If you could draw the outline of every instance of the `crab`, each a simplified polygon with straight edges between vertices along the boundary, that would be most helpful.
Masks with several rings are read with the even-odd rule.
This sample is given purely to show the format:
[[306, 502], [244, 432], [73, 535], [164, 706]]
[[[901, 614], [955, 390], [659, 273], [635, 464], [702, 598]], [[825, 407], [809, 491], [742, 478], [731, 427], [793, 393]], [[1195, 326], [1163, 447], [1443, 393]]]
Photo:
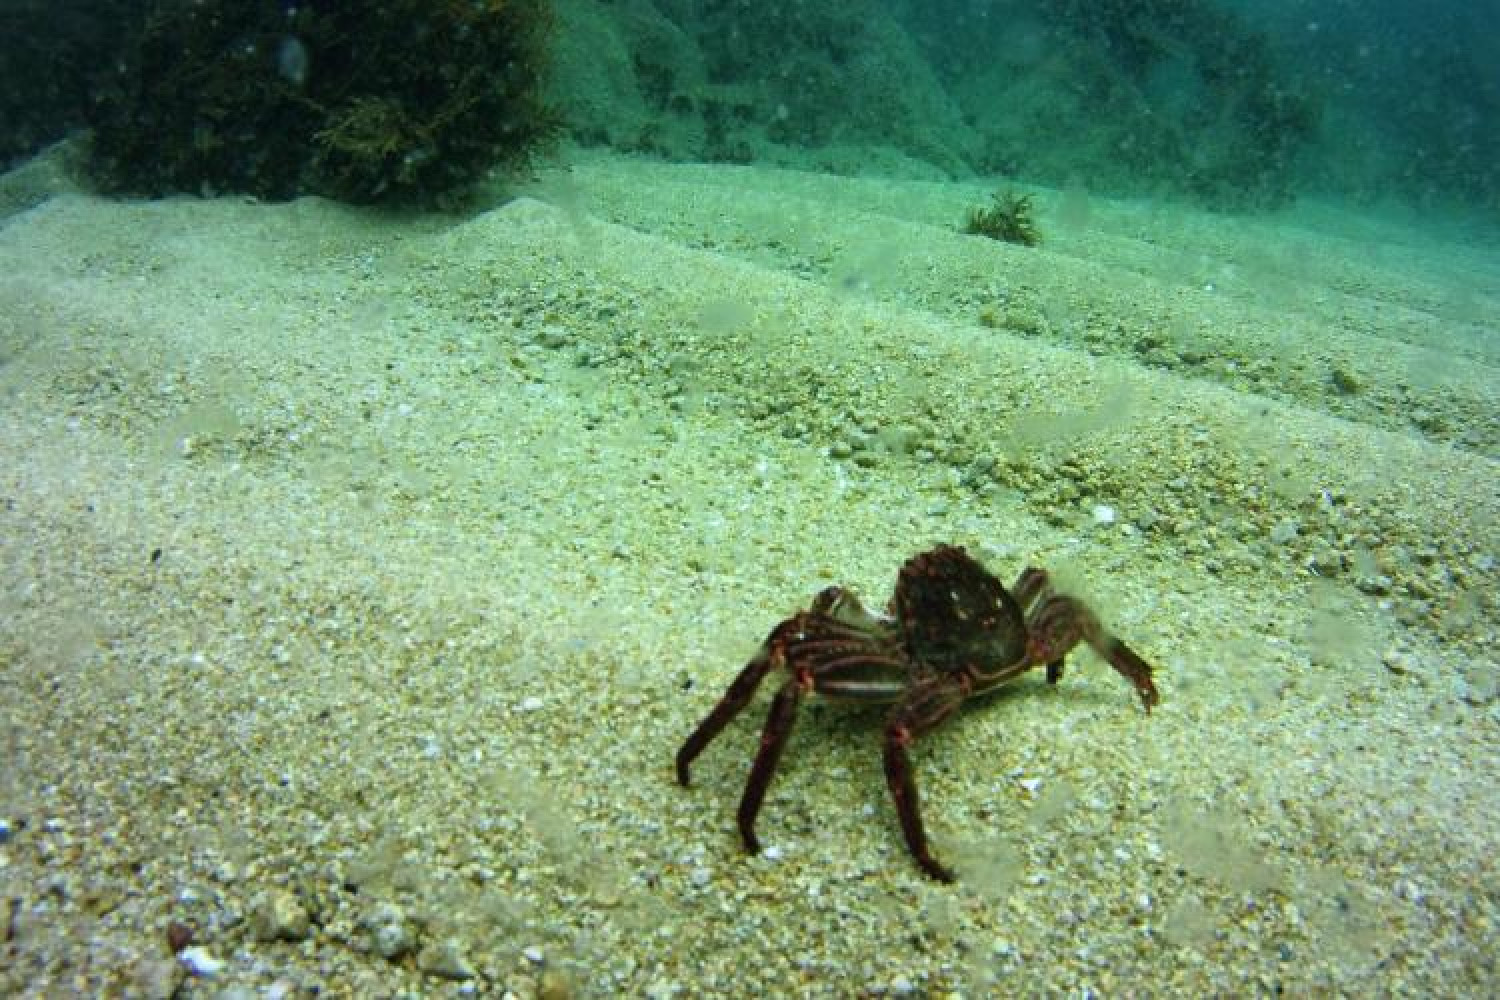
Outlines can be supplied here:
[[691, 764], [750, 701], [763, 679], [774, 670], [789, 674], [774, 697], [737, 811], [738, 830], [749, 853], [760, 852], [754, 825], [804, 696], [810, 693], [832, 700], [870, 704], [895, 703], [884, 727], [883, 769], [908, 849], [924, 873], [939, 881], [952, 882], [954, 873], [936, 858], [928, 844], [908, 749], [915, 740], [950, 719], [967, 699], [994, 689], [1041, 665], [1052, 685], [1062, 679], [1065, 656], [1082, 640], [1133, 685], [1147, 713], [1160, 701], [1149, 663], [1104, 630], [1096, 614], [1079, 599], [1056, 593], [1045, 570], [1027, 567], [1009, 591], [961, 546], [940, 545], [905, 561], [885, 615], [868, 612], [850, 591], [836, 586], [821, 590], [809, 608], [779, 623], [675, 755], [678, 783], [689, 786]]

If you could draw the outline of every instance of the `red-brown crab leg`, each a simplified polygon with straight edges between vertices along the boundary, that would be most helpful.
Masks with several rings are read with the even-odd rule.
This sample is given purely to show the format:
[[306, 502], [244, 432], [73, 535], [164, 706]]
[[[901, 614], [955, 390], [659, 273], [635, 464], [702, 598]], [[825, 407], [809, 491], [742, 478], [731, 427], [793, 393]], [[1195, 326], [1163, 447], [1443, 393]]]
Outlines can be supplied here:
[[1034, 662], [1048, 664], [1048, 680], [1060, 679], [1064, 655], [1081, 641], [1085, 641], [1119, 673], [1133, 684], [1148, 714], [1159, 701], [1159, 694], [1153, 683], [1151, 666], [1126, 645], [1108, 634], [1093, 613], [1082, 602], [1067, 596], [1054, 595], [1044, 598], [1029, 621], [1028, 655]]
[[909, 850], [923, 870], [932, 877], [943, 882], [954, 882], [953, 872], [936, 860], [929, 848], [921, 815], [920, 801], [906, 748], [917, 738], [941, 724], [961, 706], [966, 695], [964, 678], [950, 675], [933, 678], [912, 689], [896, 708], [886, 726], [884, 748], [884, 770]]
[[1039, 599], [1051, 594], [1050, 574], [1046, 570], [1036, 567], [1027, 567], [1019, 576], [1012, 587], [1011, 594], [1023, 612], [1029, 614], [1033, 606]]
[[1160, 697], [1153, 681], [1153, 668], [1123, 642], [1106, 635], [1104, 639], [1108, 649], [1100, 649], [1096, 643], [1095, 647], [1114, 668], [1134, 684], [1142, 701], [1145, 711], [1149, 714], [1152, 708], [1159, 703]]
[[[1013, 597], [1026, 616], [1030, 618], [1038, 605], [1052, 597], [1053, 593], [1050, 575], [1046, 570], [1036, 567], [1027, 567], [1016, 580], [1011, 591]], [[1059, 654], [1055, 659], [1045, 662], [1047, 683], [1056, 685], [1064, 676], [1065, 657]], [[1038, 665], [1038, 661], [1029, 658], [1030, 665]], [[1032, 649], [1027, 651], [1029, 657], [1034, 655], [1036, 650]]]
[[684, 786], [690, 785], [690, 765], [749, 702], [765, 676], [773, 668], [772, 640], [768, 639], [736, 677], [720, 700], [681, 746], [676, 757], [676, 772], [679, 783]]
[[760, 845], [754, 831], [754, 824], [768, 788], [793, 727], [800, 702], [805, 690], [803, 683], [799, 678], [792, 677], [778, 690], [768, 714], [762, 733], [760, 744], [744, 789], [737, 813], [737, 823], [746, 849], [752, 854], [759, 853]]

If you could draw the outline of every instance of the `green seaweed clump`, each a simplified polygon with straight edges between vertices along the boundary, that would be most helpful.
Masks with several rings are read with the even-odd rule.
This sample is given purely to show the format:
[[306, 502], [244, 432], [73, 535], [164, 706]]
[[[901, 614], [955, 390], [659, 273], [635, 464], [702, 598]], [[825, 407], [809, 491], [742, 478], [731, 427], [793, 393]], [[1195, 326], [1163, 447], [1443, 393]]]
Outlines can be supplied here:
[[116, 69], [100, 87], [91, 111], [90, 170], [104, 189], [139, 194], [240, 192], [277, 201], [311, 193], [357, 203], [431, 203], [474, 184], [495, 166], [519, 166], [558, 128], [558, 115], [542, 100], [545, 42], [552, 18], [548, 0], [347, 0], [293, 5], [239, 0], [155, 0], [124, 49]]
[[1033, 217], [1032, 196], [997, 192], [992, 197], [992, 204], [987, 207], [977, 207], [970, 210], [963, 232], [1026, 246], [1037, 246], [1041, 238]]

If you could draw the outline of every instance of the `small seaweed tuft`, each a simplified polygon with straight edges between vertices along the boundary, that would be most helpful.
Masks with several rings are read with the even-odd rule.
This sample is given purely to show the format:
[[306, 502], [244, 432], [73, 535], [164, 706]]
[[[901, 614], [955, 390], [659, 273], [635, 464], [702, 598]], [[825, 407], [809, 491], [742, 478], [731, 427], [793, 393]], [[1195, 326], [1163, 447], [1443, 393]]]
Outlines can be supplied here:
[[1036, 246], [1041, 238], [1034, 221], [1031, 195], [1019, 195], [1013, 192], [996, 192], [992, 197], [992, 204], [987, 207], [977, 207], [970, 210], [963, 232], [1027, 246]]

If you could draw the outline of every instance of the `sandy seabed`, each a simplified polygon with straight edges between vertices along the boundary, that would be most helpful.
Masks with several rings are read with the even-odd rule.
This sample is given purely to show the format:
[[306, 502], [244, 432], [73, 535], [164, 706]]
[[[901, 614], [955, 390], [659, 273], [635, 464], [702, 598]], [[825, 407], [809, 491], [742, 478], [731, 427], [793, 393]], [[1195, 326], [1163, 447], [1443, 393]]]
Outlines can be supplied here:
[[[1497, 594], [1500, 522], [1500, 251], [1480, 236], [1312, 206], [1254, 221], [1037, 190], [1043, 246], [1028, 250], [956, 231], [988, 188], [580, 157], [494, 209], [463, 218], [389, 218], [313, 200], [266, 206], [234, 199], [115, 203], [66, 189], [13, 202], [0, 236], [0, 994], [174, 996], [1480, 996], [1500, 990]], [[769, 692], [698, 759], [691, 789], [673, 782], [672, 754], [775, 622], [836, 581], [882, 603], [903, 559], [937, 542], [961, 543], [1007, 580], [1028, 563], [1051, 567], [1157, 668], [1162, 704], [1147, 717], [1126, 683], [1083, 653], [1055, 689], [1034, 673], [968, 709], [914, 751], [929, 829], [959, 883], [931, 883], [907, 857], [880, 769], [881, 712], [807, 702], [758, 825], [765, 853], [743, 854], [733, 817]]]

